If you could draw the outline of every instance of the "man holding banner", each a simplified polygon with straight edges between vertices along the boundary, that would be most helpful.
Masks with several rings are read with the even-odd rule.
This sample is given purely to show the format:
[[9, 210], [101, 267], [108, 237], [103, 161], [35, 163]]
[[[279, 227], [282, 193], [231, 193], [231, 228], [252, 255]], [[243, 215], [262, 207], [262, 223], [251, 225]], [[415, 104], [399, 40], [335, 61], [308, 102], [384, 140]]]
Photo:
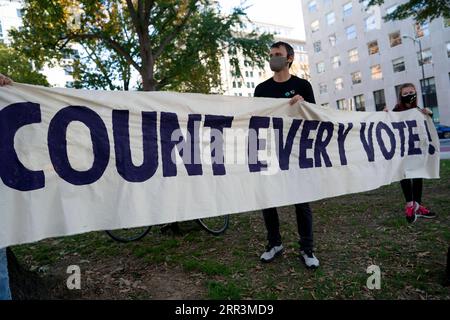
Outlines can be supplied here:
[[[290, 74], [289, 69], [293, 63], [294, 55], [294, 51], [291, 45], [281, 41], [271, 45], [270, 56], [270, 64], [271, 70], [275, 72], [273, 77], [260, 84], [256, 87], [254, 97], [279, 98], [290, 98], [290, 104], [293, 105], [299, 101], [305, 101], [311, 103], [316, 103], [311, 85], [307, 80], [302, 79]], [[301, 203], [295, 205], [297, 222], [300, 239], [300, 255], [307, 268], [313, 269], [319, 267], [319, 261], [315, 256], [313, 252], [313, 243], [312, 212], [309, 203]], [[268, 244], [265, 251], [260, 258], [262, 262], [270, 262], [282, 253], [284, 249], [282, 243], [279, 228], [279, 220], [276, 208], [268, 208], [263, 210], [263, 215], [267, 233]]]

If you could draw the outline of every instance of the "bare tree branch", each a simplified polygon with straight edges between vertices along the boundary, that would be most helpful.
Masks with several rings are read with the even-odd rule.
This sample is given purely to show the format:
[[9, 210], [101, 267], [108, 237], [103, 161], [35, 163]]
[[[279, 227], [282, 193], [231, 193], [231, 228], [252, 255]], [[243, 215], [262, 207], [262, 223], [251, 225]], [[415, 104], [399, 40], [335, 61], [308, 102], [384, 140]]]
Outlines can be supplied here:
[[85, 50], [89, 56], [95, 63], [99, 69], [102, 73], [110, 88], [110, 90], [114, 90], [114, 86], [109, 76], [107, 71], [101, 61], [101, 60], [95, 52], [95, 48], [91, 48], [90, 46], [86, 44], [87, 45], [82, 44], [82, 46]]
[[92, 39], [96, 39], [105, 41], [106, 43], [120, 55], [124, 57], [124, 59], [134, 67], [137, 71], [141, 71], [141, 66], [137, 63], [134, 60], [127, 50], [116, 41], [108, 37], [101, 34], [95, 33], [97, 34], [72, 34], [68, 35], [65, 37], [61, 38], [61, 40], [73, 40]]
[[184, 18], [182, 19], [181, 23], [176, 26], [172, 31], [172, 32], [168, 34], [164, 40], [162, 40], [159, 46], [154, 52], [154, 58], [156, 59], [161, 55], [165, 48], [178, 34], [183, 28], [194, 11], [195, 9], [194, 5], [196, 1], [195, 0], [190, 3], [190, 7]]

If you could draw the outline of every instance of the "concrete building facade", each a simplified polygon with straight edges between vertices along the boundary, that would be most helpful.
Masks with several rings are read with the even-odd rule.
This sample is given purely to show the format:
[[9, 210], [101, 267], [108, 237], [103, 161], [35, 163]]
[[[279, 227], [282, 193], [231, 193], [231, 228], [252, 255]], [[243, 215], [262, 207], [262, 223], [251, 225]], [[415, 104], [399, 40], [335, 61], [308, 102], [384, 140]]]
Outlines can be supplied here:
[[[428, 23], [420, 25], [410, 18], [402, 21], [385, 22], [381, 19], [385, 14], [393, 11], [404, 0], [386, 0], [382, 6], [367, 7], [368, 1], [348, 0], [302, 0], [306, 34], [306, 48], [309, 58], [311, 79], [317, 103], [344, 110], [375, 111], [382, 110], [385, 105], [391, 110], [397, 102], [398, 89], [401, 84], [409, 82], [416, 86], [420, 105], [424, 105], [433, 110], [434, 121], [450, 125], [450, 21], [440, 18]], [[419, 40], [422, 48], [422, 57], [419, 48]], [[423, 77], [421, 60], [423, 62]]]

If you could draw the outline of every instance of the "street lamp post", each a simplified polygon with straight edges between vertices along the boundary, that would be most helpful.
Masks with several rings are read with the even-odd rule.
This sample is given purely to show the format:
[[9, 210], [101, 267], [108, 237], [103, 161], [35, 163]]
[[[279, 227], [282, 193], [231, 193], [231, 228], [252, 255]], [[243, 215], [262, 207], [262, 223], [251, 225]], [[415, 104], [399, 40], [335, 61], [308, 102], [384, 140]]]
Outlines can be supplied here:
[[420, 82], [422, 94], [423, 106], [424, 108], [428, 106], [426, 106], [426, 101], [424, 92], [425, 78], [424, 66], [423, 55], [422, 47], [420, 39], [411, 37], [412, 36], [403, 36], [403, 38], [407, 38], [412, 40], [415, 44], [417, 42], [419, 46], [420, 60], [422, 75], [422, 79]]

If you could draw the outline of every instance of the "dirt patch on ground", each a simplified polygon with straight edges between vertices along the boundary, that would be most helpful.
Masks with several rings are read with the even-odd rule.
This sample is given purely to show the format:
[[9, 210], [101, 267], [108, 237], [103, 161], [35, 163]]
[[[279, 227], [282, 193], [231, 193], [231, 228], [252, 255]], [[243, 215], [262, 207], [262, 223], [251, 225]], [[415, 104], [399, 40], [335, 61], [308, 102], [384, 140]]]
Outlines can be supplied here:
[[[194, 274], [187, 273], [177, 266], [169, 266], [165, 264], [146, 264], [142, 261], [131, 256], [114, 259], [91, 260], [87, 259], [81, 259], [77, 255], [73, 255], [48, 268], [34, 272], [27, 272], [23, 275], [28, 281], [25, 292], [12, 289], [14, 299], [95, 299], [99, 300], [110, 299], [149, 299], [164, 300], [181, 299], [185, 300], [200, 299], [205, 295], [205, 290], [202, 284], [202, 279]], [[71, 275], [66, 272], [69, 265], [76, 265], [80, 267], [81, 273], [81, 290], [67, 290], [67, 278]]]

